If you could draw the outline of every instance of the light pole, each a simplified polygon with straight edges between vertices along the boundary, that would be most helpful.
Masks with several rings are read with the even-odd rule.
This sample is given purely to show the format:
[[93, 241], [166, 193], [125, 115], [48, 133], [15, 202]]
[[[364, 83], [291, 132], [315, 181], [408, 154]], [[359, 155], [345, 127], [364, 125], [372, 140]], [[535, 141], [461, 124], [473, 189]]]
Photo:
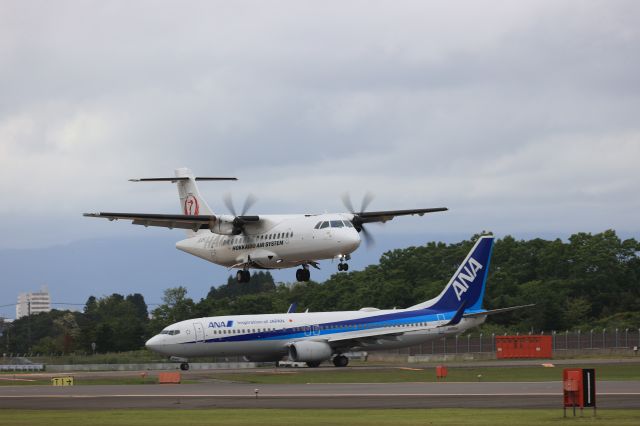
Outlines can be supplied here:
[[577, 330], [578, 338], [578, 350], [582, 349], [581, 348], [581, 330], [579, 329]]
[[628, 341], [628, 328], [625, 328], [625, 347], [629, 348]]

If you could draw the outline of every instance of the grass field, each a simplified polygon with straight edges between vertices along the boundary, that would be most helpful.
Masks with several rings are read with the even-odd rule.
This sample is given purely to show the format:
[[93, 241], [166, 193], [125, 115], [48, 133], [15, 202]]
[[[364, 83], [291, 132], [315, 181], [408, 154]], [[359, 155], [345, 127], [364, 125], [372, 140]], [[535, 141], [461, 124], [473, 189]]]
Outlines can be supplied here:
[[424, 409], [381, 410], [337, 409], [315, 410], [249, 409], [179, 410], [158, 409], [154, 410], [47, 410], [30, 411], [16, 410], [0, 410], [0, 425], [22, 426], [33, 425], [60, 426], [72, 426], [89, 424], [93, 426], [114, 425], [166, 426], [185, 425], [193, 426], [206, 425], [258, 425], [265, 426], [286, 424], [312, 426], [317, 425], [391, 425], [395, 426], [436, 424], [441, 425], [500, 425], [504, 424], [517, 425], [574, 425], [578, 424], [601, 425], [640, 425], [640, 410], [599, 410], [596, 418], [591, 417], [591, 411], [587, 412], [583, 418], [563, 418], [561, 409], [502, 410], [488, 409]]
[[[209, 378], [222, 380], [246, 382], [263, 384], [310, 383], [376, 383], [399, 382], [429, 382], [436, 381], [435, 368], [428, 368], [423, 370], [395, 368], [370, 370], [364, 369], [332, 370], [326, 370], [320, 369], [283, 369], [260, 372], [249, 371], [240, 373], [215, 373], [208, 375]], [[462, 382], [477, 381], [550, 381], [561, 380], [563, 368], [571, 368], [565, 365], [561, 367], [547, 368], [540, 366], [512, 367], [491, 367], [475, 368], [471, 367], [449, 368], [446, 381]], [[612, 364], [596, 366], [596, 374], [597, 380], [640, 380], [640, 367], [636, 364]], [[589, 368], [582, 364], [579, 368]]]

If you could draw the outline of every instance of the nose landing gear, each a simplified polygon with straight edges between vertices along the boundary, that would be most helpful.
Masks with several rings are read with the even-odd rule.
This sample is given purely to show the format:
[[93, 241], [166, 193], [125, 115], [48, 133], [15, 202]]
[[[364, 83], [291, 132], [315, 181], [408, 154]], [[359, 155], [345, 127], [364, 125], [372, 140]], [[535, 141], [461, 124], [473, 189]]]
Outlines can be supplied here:
[[348, 263], [345, 262], [349, 260], [352, 258], [351, 257], [348, 253], [347, 255], [340, 255], [339, 258], [338, 271], [348, 271], [349, 267]]

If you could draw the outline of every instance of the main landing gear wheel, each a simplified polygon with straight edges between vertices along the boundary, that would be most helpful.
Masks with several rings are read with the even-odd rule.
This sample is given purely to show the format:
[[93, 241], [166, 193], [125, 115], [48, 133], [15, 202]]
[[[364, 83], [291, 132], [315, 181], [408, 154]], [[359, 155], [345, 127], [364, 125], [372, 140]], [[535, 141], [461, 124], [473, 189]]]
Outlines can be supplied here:
[[296, 270], [296, 278], [298, 282], [302, 282], [309, 281], [310, 277], [310, 272], [308, 269], [304, 268], [299, 268], [301, 269]]
[[345, 367], [347, 366], [349, 362], [349, 358], [343, 355], [338, 355], [333, 358], [333, 362], [334, 366], [339, 367]]
[[185, 362], [180, 364], [180, 369], [183, 371], [188, 371], [190, 367], [188, 363]]
[[250, 271], [246, 270], [238, 270], [236, 276], [237, 282], [240, 283], [246, 283], [250, 281]]
[[317, 368], [321, 363], [321, 361], [308, 361], [310, 362], [306, 362], [307, 366], [310, 368]]
[[341, 271], [348, 271], [349, 267], [350, 266], [346, 263], [339, 263], [338, 266], [338, 270]]

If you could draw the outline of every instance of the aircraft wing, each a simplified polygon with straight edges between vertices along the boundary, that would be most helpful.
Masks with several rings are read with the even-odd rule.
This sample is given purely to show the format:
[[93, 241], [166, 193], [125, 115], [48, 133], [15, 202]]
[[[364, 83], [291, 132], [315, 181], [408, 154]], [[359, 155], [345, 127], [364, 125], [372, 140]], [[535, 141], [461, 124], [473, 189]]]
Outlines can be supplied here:
[[439, 212], [449, 210], [445, 207], [440, 207], [438, 208], [415, 209], [401, 210], [377, 211], [370, 211], [354, 213], [354, 218], [359, 218], [359, 223], [384, 222], [391, 220], [396, 216], [413, 215], [417, 215], [422, 216], [427, 213]]
[[189, 229], [196, 231], [200, 229], [209, 229], [217, 220], [217, 216], [204, 215], [200, 216], [188, 215], [130, 213], [129, 213], [97, 212], [99, 213], [84, 213], [83, 216], [88, 217], [92, 217], [105, 218], [111, 221], [116, 220], [131, 220], [134, 225], [154, 226], [159, 227]]
[[363, 330], [359, 332], [353, 332], [348, 335], [343, 335], [327, 338], [327, 343], [334, 347], [356, 347], [374, 346], [383, 343], [384, 341], [397, 340], [398, 337], [408, 332], [419, 331], [435, 328], [434, 326], [419, 326], [415, 327], [405, 328], [401, 330], [391, 327], [383, 331], [377, 330]]

